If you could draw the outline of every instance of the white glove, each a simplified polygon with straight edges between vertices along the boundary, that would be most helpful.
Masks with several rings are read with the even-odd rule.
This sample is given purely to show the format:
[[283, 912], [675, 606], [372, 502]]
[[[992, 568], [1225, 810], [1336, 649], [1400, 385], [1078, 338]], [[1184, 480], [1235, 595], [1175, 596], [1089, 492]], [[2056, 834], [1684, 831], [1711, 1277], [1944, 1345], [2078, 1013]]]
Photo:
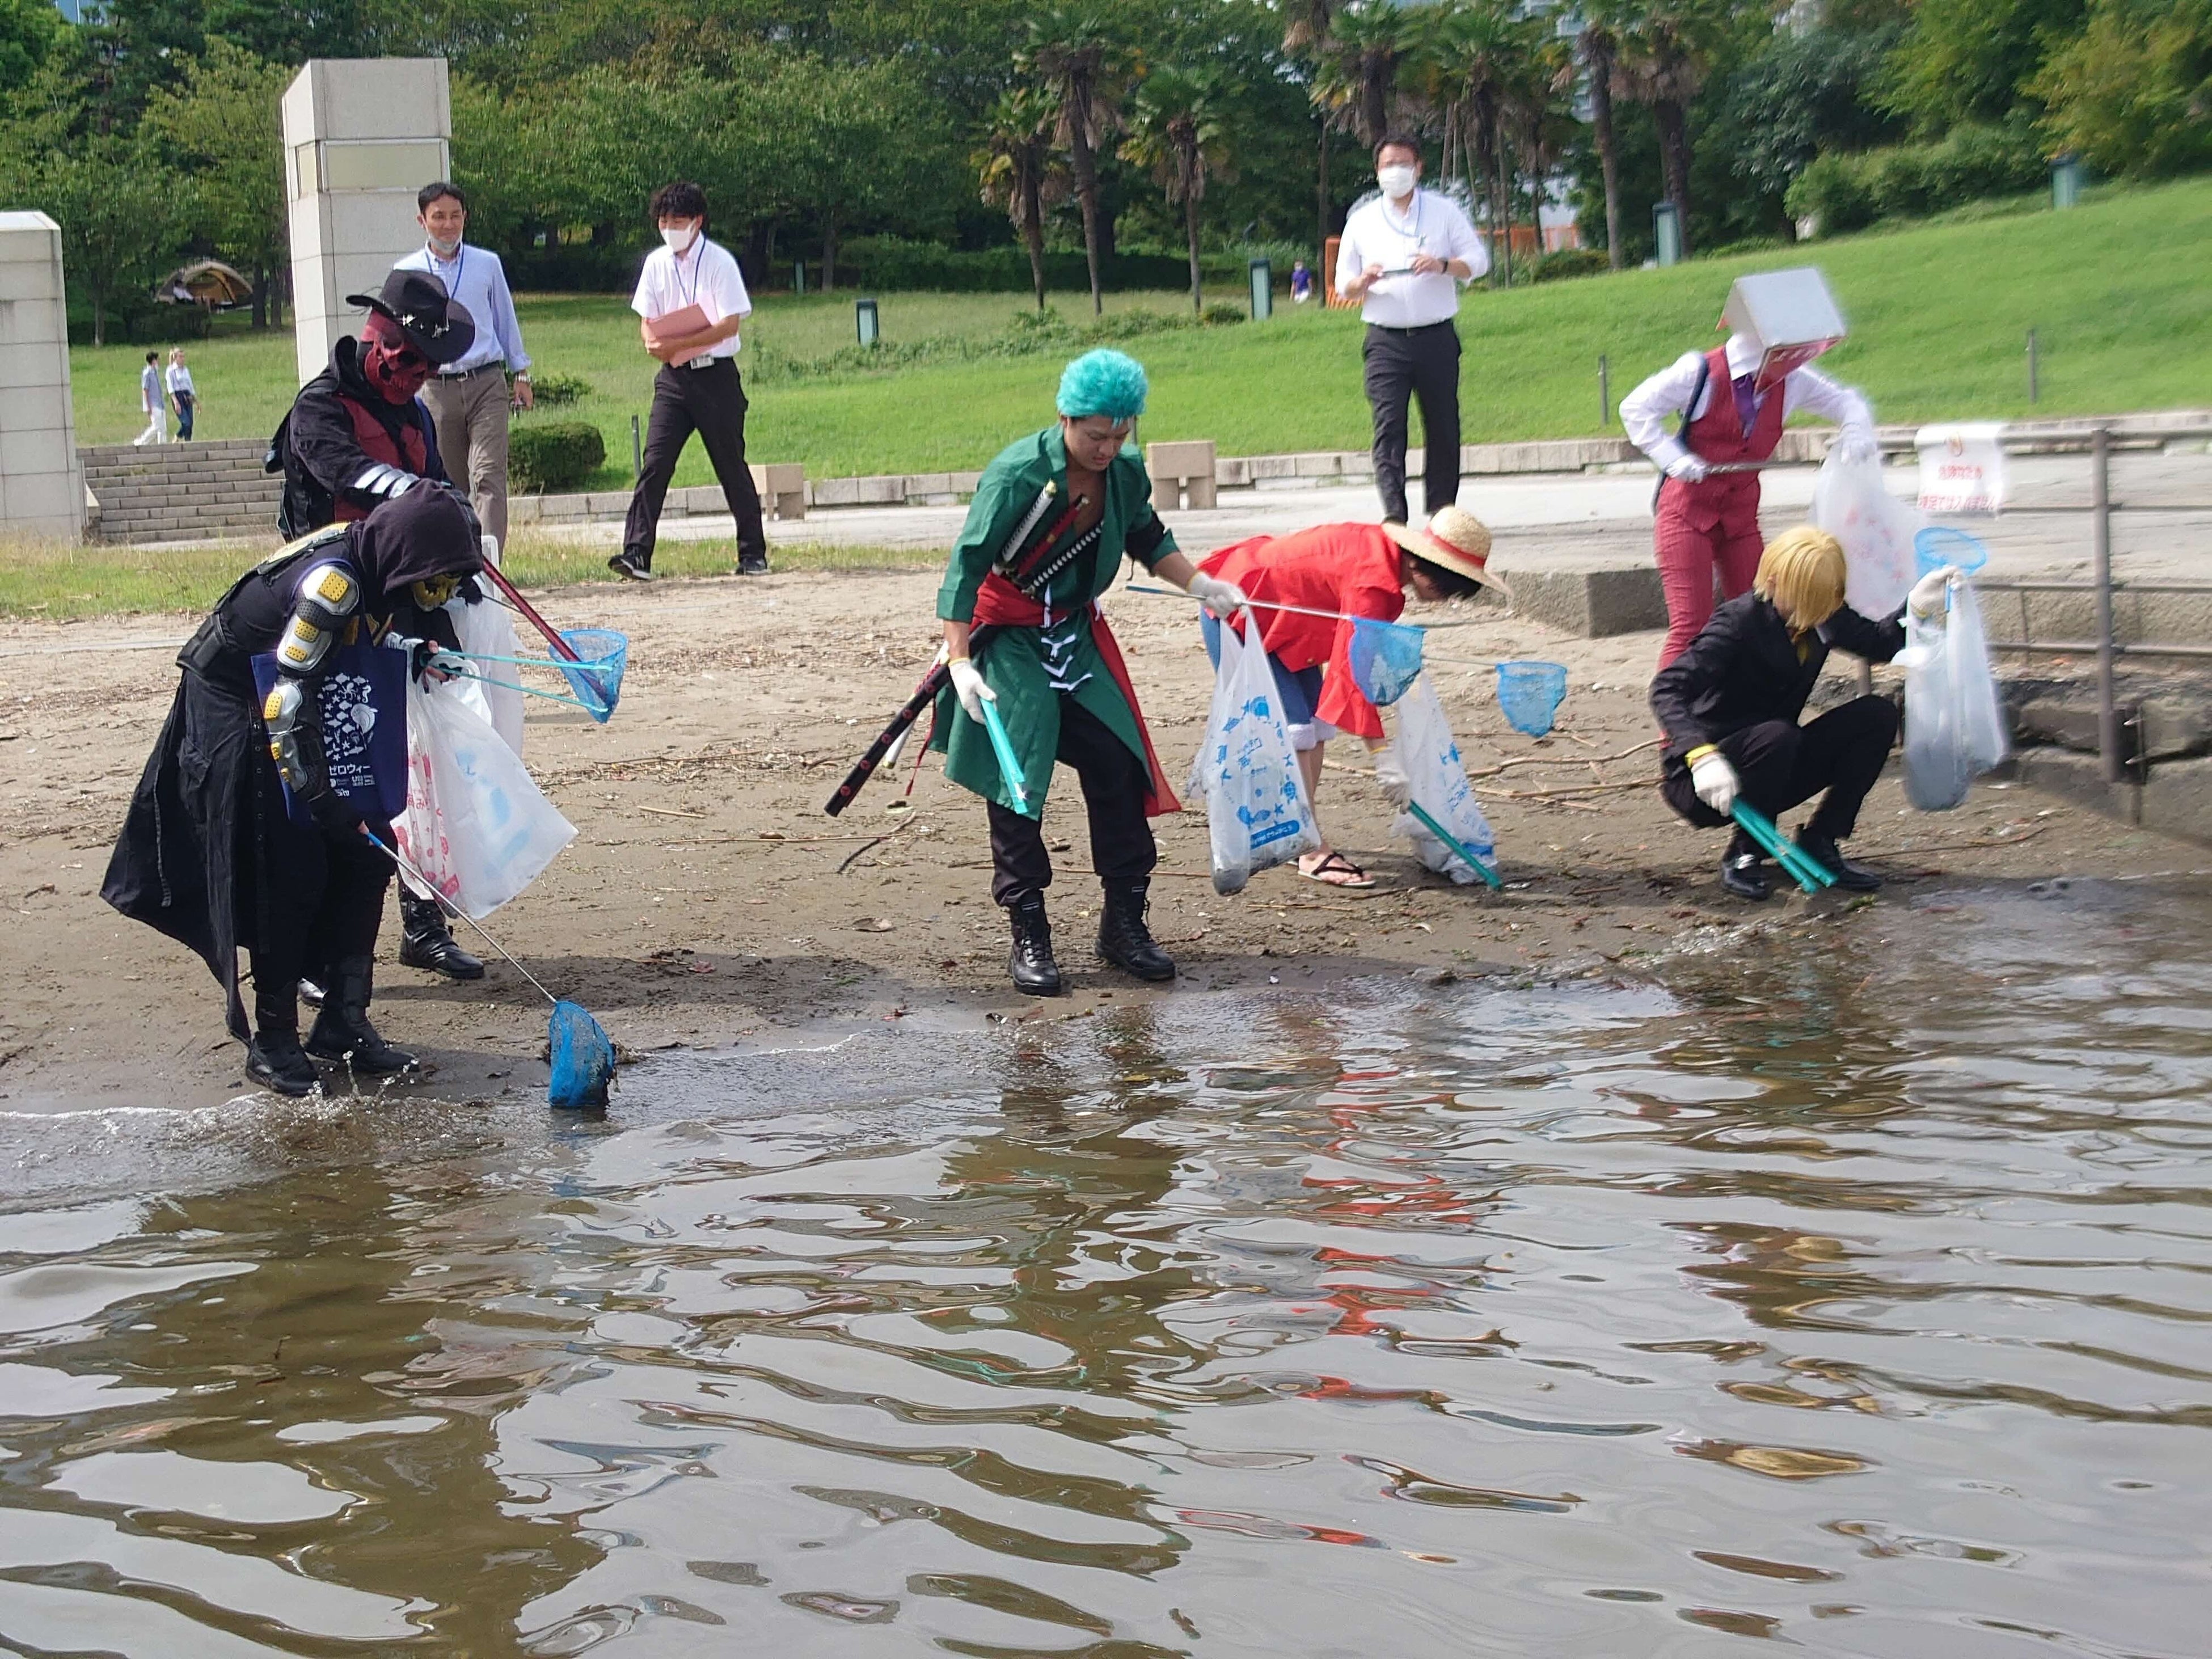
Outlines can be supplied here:
[[1729, 814], [1737, 797], [1740, 785], [1737, 773], [1726, 757], [1717, 750], [1701, 757], [1691, 765], [1691, 777], [1696, 795], [1714, 811], [1725, 817]]
[[1711, 470], [1709, 465], [1696, 454], [1686, 453], [1668, 461], [1664, 469], [1668, 476], [1684, 482], [1694, 483], [1706, 478]]
[[1920, 621], [1926, 622], [1942, 618], [1947, 609], [1948, 583], [1959, 574], [1955, 566], [1946, 565], [1919, 579], [1910, 591], [1907, 604], [1911, 615]]
[[1855, 425], [1843, 427], [1831, 450], [1839, 462], [1854, 463], [1880, 460], [1879, 441], [1871, 428]]
[[1194, 574], [1186, 591], [1200, 601], [1205, 611], [1218, 621], [1226, 621], [1250, 603], [1242, 590], [1234, 583], [1200, 572]]
[[961, 707], [969, 719], [980, 724], [984, 722], [983, 704], [996, 702], [995, 694], [968, 658], [954, 658], [949, 663], [950, 678]]
[[1376, 781], [1393, 805], [1402, 810], [1410, 803], [1413, 793], [1411, 781], [1398, 759], [1395, 749], [1392, 746], [1375, 752], [1373, 769]]

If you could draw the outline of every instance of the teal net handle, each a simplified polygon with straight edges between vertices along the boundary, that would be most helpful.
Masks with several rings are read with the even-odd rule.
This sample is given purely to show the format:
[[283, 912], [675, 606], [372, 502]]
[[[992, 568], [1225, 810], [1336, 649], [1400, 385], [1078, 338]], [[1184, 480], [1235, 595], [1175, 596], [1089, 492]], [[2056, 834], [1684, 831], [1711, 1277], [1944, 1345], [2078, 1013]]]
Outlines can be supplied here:
[[1027, 813], [1028, 799], [1023, 771], [1012, 748], [1009, 735], [993, 699], [984, 698], [980, 702], [985, 715], [984, 723], [1005, 784], [1018, 811]]
[[1407, 809], [1413, 817], [1443, 843], [1449, 851], [1475, 872], [1488, 886], [1496, 890], [1503, 890], [1502, 878], [1475, 855], [1416, 801], [1408, 800]]
[[588, 671], [605, 662], [608, 657], [585, 658], [566, 660], [558, 659], [501, 655], [484, 653], [465, 652], [452, 653], [466, 656], [473, 660], [517, 665], [536, 666], [556, 669], [581, 668]]
[[[453, 677], [468, 678], [489, 686], [516, 692], [570, 706], [594, 714], [608, 712], [605, 705], [587, 703], [575, 698], [514, 683], [495, 679], [483, 674], [464, 673]], [[488, 660], [507, 660], [501, 659], [484, 659]]]
[[1731, 805], [1730, 817], [1776, 860], [1808, 895], [1815, 895], [1835, 883], [1835, 877], [1807, 854], [1783, 838], [1776, 824], [1758, 809], [1740, 799]]

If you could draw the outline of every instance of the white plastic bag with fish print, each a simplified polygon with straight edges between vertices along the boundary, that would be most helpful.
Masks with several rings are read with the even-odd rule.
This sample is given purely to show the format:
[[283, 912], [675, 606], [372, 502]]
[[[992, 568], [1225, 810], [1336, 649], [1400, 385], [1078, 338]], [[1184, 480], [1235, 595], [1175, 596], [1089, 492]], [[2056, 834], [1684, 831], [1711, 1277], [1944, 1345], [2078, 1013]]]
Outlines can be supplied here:
[[[1399, 763], [1411, 783], [1413, 799], [1478, 859], [1495, 869], [1493, 834], [1467, 779], [1458, 749], [1429, 674], [1424, 672], [1395, 706], [1398, 728], [1395, 744]], [[1410, 839], [1424, 866], [1463, 885], [1480, 878], [1410, 811], [1398, 815], [1393, 830]]]
[[520, 893], [574, 836], [575, 830], [541, 793], [520, 760], [495, 729], [480, 685], [452, 680], [426, 688], [410, 678], [408, 686], [409, 786], [406, 809], [392, 826], [401, 851], [434, 886], [437, 895], [472, 919], [481, 919]]
[[1217, 893], [1240, 892], [1254, 873], [1288, 861], [1322, 845], [1312, 807], [1304, 787], [1266, 652], [1247, 613], [1251, 639], [1242, 639], [1234, 623], [1219, 631], [1220, 660], [1205, 740], [1193, 763], [1188, 792], [1203, 795], [1208, 812], [1212, 879]]

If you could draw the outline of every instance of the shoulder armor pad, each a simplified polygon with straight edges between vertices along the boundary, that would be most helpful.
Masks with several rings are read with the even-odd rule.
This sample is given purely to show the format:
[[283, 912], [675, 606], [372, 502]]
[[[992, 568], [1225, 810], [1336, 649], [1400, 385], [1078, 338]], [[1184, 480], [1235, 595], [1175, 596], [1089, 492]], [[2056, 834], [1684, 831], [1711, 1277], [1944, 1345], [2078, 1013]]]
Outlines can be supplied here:
[[333, 619], [349, 616], [358, 606], [361, 598], [361, 583], [350, 568], [337, 562], [325, 562], [308, 570], [302, 578], [299, 591], [301, 600], [318, 605]]

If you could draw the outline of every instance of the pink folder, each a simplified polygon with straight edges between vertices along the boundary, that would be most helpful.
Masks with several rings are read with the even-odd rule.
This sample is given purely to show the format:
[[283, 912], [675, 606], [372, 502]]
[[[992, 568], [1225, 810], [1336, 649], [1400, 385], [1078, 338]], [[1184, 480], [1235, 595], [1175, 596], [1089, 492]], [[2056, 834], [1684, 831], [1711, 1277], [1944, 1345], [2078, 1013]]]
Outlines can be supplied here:
[[702, 331], [710, 325], [710, 320], [702, 307], [695, 303], [648, 320], [647, 326], [657, 341], [665, 341]]

